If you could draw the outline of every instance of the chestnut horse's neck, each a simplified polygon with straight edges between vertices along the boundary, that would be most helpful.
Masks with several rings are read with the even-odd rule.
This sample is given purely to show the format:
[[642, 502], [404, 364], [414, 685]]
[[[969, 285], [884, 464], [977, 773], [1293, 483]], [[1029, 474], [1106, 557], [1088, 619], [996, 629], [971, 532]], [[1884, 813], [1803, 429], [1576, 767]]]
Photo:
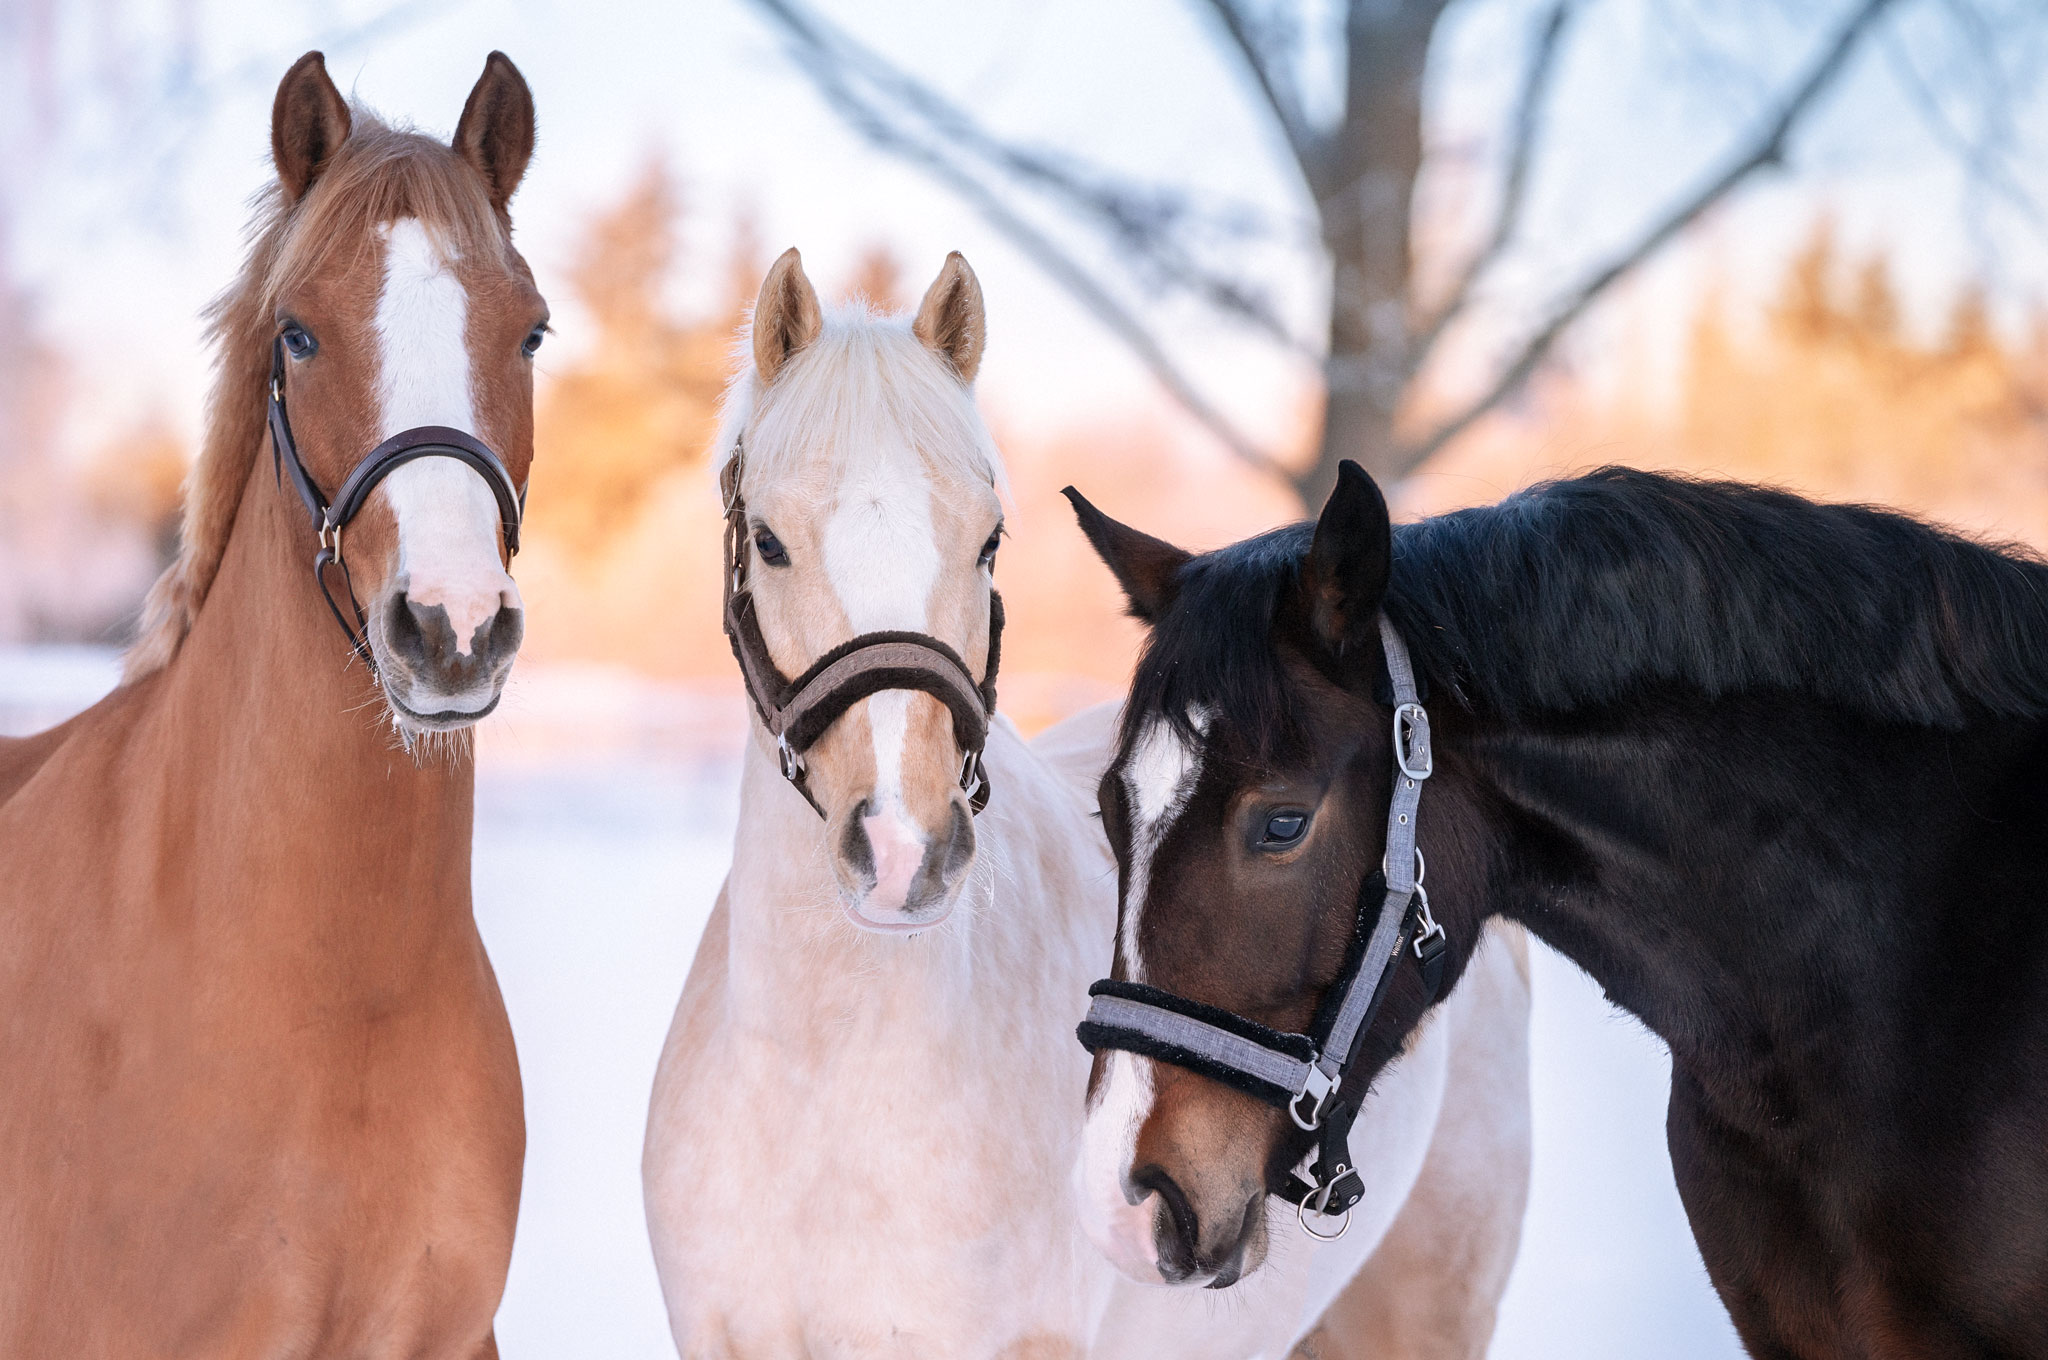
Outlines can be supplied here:
[[311, 915], [329, 940], [359, 936], [365, 948], [404, 948], [406, 932], [387, 929], [402, 922], [416, 928], [438, 913], [468, 917], [473, 774], [466, 737], [415, 757], [398, 740], [377, 687], [334, 622], [310, 572], [314, 538], [290, 489], [277, 486], [267, 450], [254, 460], [222, 565], [188, 638], [164, 672], [139, 684], [162, 763], [162, 811], [167, 827], [190, 826], [191, 836], [167, 835], [163, 854], [188, 860], [200, 881], [217, 871], [216, 890], [234, 896], [247, 883], [249, 900], [216, 902], [195, 894], [194, 912], [203, 916], [213, 905], [288, 929], [294, 915]]

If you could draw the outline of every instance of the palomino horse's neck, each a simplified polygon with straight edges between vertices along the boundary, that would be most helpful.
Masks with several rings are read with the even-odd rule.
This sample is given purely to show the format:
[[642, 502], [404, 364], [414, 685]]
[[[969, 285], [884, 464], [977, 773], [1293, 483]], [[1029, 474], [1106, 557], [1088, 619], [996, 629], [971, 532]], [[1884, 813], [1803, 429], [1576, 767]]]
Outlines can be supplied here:
[[474, 772], [465, 745], [411, 755], [398, 740], [374, 681], [336, 628], [310, 572], [313, 537], [289, 490], [275, 484], [267, 450], [255, 460], [221, 567], [188, 637], [164, 674], [151, 679], [154, 735], [162, 758], [165, 854], [191, 873], [193, 916], [226, 911], [285, 934], [308, 920], [335, 960], [335, 983], [347, 988], [351, 963], [369, 966], [385, 982], [441, 919], [468, 921]]
[[738, 837], [729, 882], [731, 1001], [748, 1023], [776, 1029], [804, 1029], [812, 1017], [888, 1016], [900, 1002], [937, 1021], [968, 1002], [976, 949], [996, 948], [995, 940], [975, 938], [991, 893], [990, 867], [1003, 853], [992, 818], [980, 818], [977, 864], [952, 915], [932, 930], [910, 937], [873, 935], [859, 930], [843, 913], [821, 819], [782, 776], [763, 732], [751, 732], [743, 764]]

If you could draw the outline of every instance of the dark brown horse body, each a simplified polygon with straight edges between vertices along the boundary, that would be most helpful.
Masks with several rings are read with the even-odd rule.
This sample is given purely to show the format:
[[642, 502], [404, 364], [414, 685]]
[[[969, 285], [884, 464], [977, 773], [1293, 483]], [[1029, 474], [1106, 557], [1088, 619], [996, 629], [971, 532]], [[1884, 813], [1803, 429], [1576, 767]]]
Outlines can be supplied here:
[[[411, 198], [429, 177], [505, 230], [487, 167], [425, 139], [351, 122], [316, 56], [296, 66], [279, 93], [279, 168], [286, 190], [240, 289], [221, 304], [222, 378], [188, 516], [185, 555], [159, 593], [160, 612], [134, 679], [60, 728], [0, 749], [0, 1356], [494, 1356], [491, 1328], [509, 1261], [524, 1142], [519, 1076], [505, 1011], [470, 909], [472, 770], [464, 739], [394, 729], [385, 697], [438, 693], [431, 648], [388, 645], [396, 624], [375, 629], [383, 688], [352, 656], [308, 570], [315, 535], [259, 445], [272, 334], [287, 321], [319, 337], [320, 352], [288, 375], [297, 434], [313, 477], [331, 491], [378, 433], [365, 309], [377, 299], [379, 218], [433, 213]], [[453, 588], [419, 566], [427, 539], [378, 493], [348, 548], [357, 589], [373, 610], [438, 610]], [[530, 394], [515, 386], [493, 394], [478, 357], [474, 424], [522, 483], [530, 454]], [[367, 230], [357, 242], [305, 243], [306, 276], [282, 297], [263, 294], [308, 211]], [[516, 71], [496, 56], [471, 102], [523, 110], [530, 148], [531, 109]], [[317, 202], [306, 181], [338, 170], [378, 204]], [[528, 327], [537, 298], [506, 285], [504, 326]], [[476, 303], [468, 327], [497, 339], [486, 304]], [[474, 145], [481, 123], [467, 113], [456, 145]]]
[[[1671, 1046], [1674, 1070], [1668, 1129], [1675, 1174], [1710, 1274], [1752, 1353], [1773, 1358], [2048, 1357], [2048, 564], [1949, 537], [1898, 517], [1745, 488], [1612, 471], [1395, 531], [1371, 481], [1350, 467], [1320, 520], [1195, 558], [1081, 508], [1083, 524], [1154, 631], [1127, 709], [1124, 751], [1103, 784], [1105, 820], [1127, 871], [1117, 975], [1135, 979], [1282, 1031], [1305, 1031], [1359, 931], [1360, 883], [1378, 870], [1393, 774], [1378, 615], [1404, 636], [1427, 686], [1436, 762], [1417, 817], [1431, 906], [1451, 938], [1450, 988], [1488, 915], [1514, 918], [1575, 960]], [[1169, 1196], [1184, 1255], [1216, 1257], [1306, 1150], [1309, 1136], [1253, 1097], [1162, 1062], [1133, 1190]], [[1402, 967], [1346, 1085], [1358, 1099], [1425, 1011], [1419, 970]], [[1134, 750], [1186, 775], [1162, 799], [1131, 796]]]

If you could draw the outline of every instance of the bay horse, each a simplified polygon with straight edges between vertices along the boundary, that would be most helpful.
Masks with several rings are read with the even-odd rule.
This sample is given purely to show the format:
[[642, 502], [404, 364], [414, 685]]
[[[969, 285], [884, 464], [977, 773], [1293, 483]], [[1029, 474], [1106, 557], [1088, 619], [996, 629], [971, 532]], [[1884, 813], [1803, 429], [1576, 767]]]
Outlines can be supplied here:
[[[1336, 1101], [1360, 1102], [1386, 1055], [1424, 1015], [1432, 953], [1452, 1005], [1483, 921], [1516, 920], [1576, 962], [1671, 1049], [1668, 1141], [1678, 1187], [1710, 1276], [1752, 1354], [1782, 1360], [2048, 1356], [2048, 637], [2048, 563], [1867, 507], [1816, 504], [1780, 491], [1611, 468], [1396, 529], [1372, 480], [1348, 462], [1319, 518], [1197, 556], [1115, 522], [1071, 492], [1084, 529], [1151, 630], [1100, 804], [1127, 874], [1114, 980], [1098, 985], [1097, 1082], [1193, 1007], [1250, 1046], [1227, 1057], [1208, 1030], [1183, 1026], [1142, 1115], [1134, 1182], [1174, 1198], [1194, 1252], [1212, 1252], [1242, 1230], [1316, 1142], [1245, 1066], [1328, 1038], [1329, 997], [1384, 977], [1382, 1008], [1348, 1055]], [[1397, 941], [1390, 962], [1355, 944], [1366, 935]], [[1411, 837], [1424, 859], [1412, 878], [1399, 848]]]
[[[1480, 1355], [1518, 1238], [1528, 1170], [1526, 961], [1498, 949], [1494, 989], [1476, 987], [1419, 1045], [1364, 1133], [1396, 1164], [1348, 1241], [1322, 1246], [1298, 1234], [1276, 1245], [1273, 1265], [1225, 1299], [1129, 1283], [1092, 1247], [1072, 1194], [1087, 1063], [1069, 1037], [1115, 917], [1114, 868], [1088, 799], [1111, 749], [1112, 709], [1083, 713], [1027, 744], [994, 706], [1002, 615], [993, 577], [1003, 531], [1004, 472], [972, 395], [987, 333], [980, 284], [959, 255], [950, 256], [913, 318], [822, 307], [793, 249], [767, 275], [752, 319], [748, 362], [729, 388], [715, 456], [727, 515], [726, 620], [756, 710], [744, 762], [734, 861], [693, 962], [654, 1081], [643, 1166], [648, 1221], [676, 1344], [688, 1358], [875, 1356], [1009, 1357], [1282, 1355], [1310, 1323], [1316, 1355]], [[1446, 1169], [1410, 1196], [1424, 1159]]]
[[494, 1357], [493, 1320], [508, 1268], [525, 1143], [521, 1089], [508, 1020], [471, 912], [472, 767], [465, 729], [495, 705], [521, 639], [520, 598], [507, 569], [532, 450], [532, 363], [547, 311], [511, 241], [508, 205], [534, 147], [533, 100], [512, 62], [493, 52], [447, 145], [350, 109], [312, 52], [282, 78], [272, 112], [275, 181], [260, 199], [245, 267], [210, 313], [219, 366], [176, 561], [154, 587], [121, 687], [72, 721], [0, 751], [0, 1355]]

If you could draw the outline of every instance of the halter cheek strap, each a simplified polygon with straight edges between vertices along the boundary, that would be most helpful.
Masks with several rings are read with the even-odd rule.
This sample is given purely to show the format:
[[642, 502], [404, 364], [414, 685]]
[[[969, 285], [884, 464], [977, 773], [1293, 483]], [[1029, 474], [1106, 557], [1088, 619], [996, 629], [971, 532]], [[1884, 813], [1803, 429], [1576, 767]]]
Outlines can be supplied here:
[[737, 443], [719, 478], [727, 515], [724, 542], [724, 627], [757, 715], [776, 743], [781, 772], [821, 817], [827, 815], [808, 788], [807, 753], [855, 702], [887, 689], [927, 692], [950, 711], [957, 746], [964, 753], [959, 782], [976, 814], [985, 808], [992, 789], [982, 759], [994, 710], [1004, 616], [1000, 595], [991, 589], [988, 651], [982, 680], [976, 682], [961, 656], [935, 636], [907, 631], [879, 631], [857, 635], [819, 657], [795, 680], [788, 679], [774, 662], [759, 623], [750, 587], [747, 512], [742, 490], [744, 443]]
[[[1281, 1191], [1297, 1204], [1304, 1229], [1319, 1237], [1335, 1237], [1348, 1225], [1348, 1211], [1364, 1194], [1363, 1180], [1350, 1162], [1348, 1138], [1364, 1093], [1342, 1089], [1404, 955], [1416, 958], [1430, 1002], [1440, 990], [1447, 940], [1430, 912], [1416, 827], [1422, 785], [1433, 772], [1429, 725], [1404, 640], [1383, 614], [1378, 621], [1394, 704], [1392, 740], [1395, 766], [1382, 869], [1365, 877], [1358, 895], [1356, 932], [1347, 960], [1308, 1034], [1288, 1033], [1142, 983], [1105, 979], [1090, 987], [1091, 1007], [1076, 1036], [1090, 1051], [1124, 1050], [1184, 1067], [1286, 1110], [1298, 1128], [1318, 1134], [1308, 1179], [1290, 1173]], [[1321, 1233], [1307, 1223], [1309, 1214], [1347, 1217], [1335, 1233]]]
[[[343, 530], [354, 520], [377, 485], [404, 464], [425, 457], [447, 457], [468, 465], [484, 479], [497, 504], [507, 557], [518, 554], [524, 497], [497, 455], [474, 435], [446, 426], [418, 426], [399, 432], [372, 449], [348, 475], [330, 504], [302, 462], [290, 425], [284, 388], [285, 360], [282, 337], [274, 339], [267, 414], [275, 473], [281, 480], [286, 471], [308, 512], [321, 546], [313, 561], [314, 574], [330, 610], [357, 655], [375, 675], [376, 665], [367, 637], [367, 617], [353, 589], [352, 577], [343, 554]], [[329, 569], [338, 569], [354, 619], [344, 615], [328, 580]]]

